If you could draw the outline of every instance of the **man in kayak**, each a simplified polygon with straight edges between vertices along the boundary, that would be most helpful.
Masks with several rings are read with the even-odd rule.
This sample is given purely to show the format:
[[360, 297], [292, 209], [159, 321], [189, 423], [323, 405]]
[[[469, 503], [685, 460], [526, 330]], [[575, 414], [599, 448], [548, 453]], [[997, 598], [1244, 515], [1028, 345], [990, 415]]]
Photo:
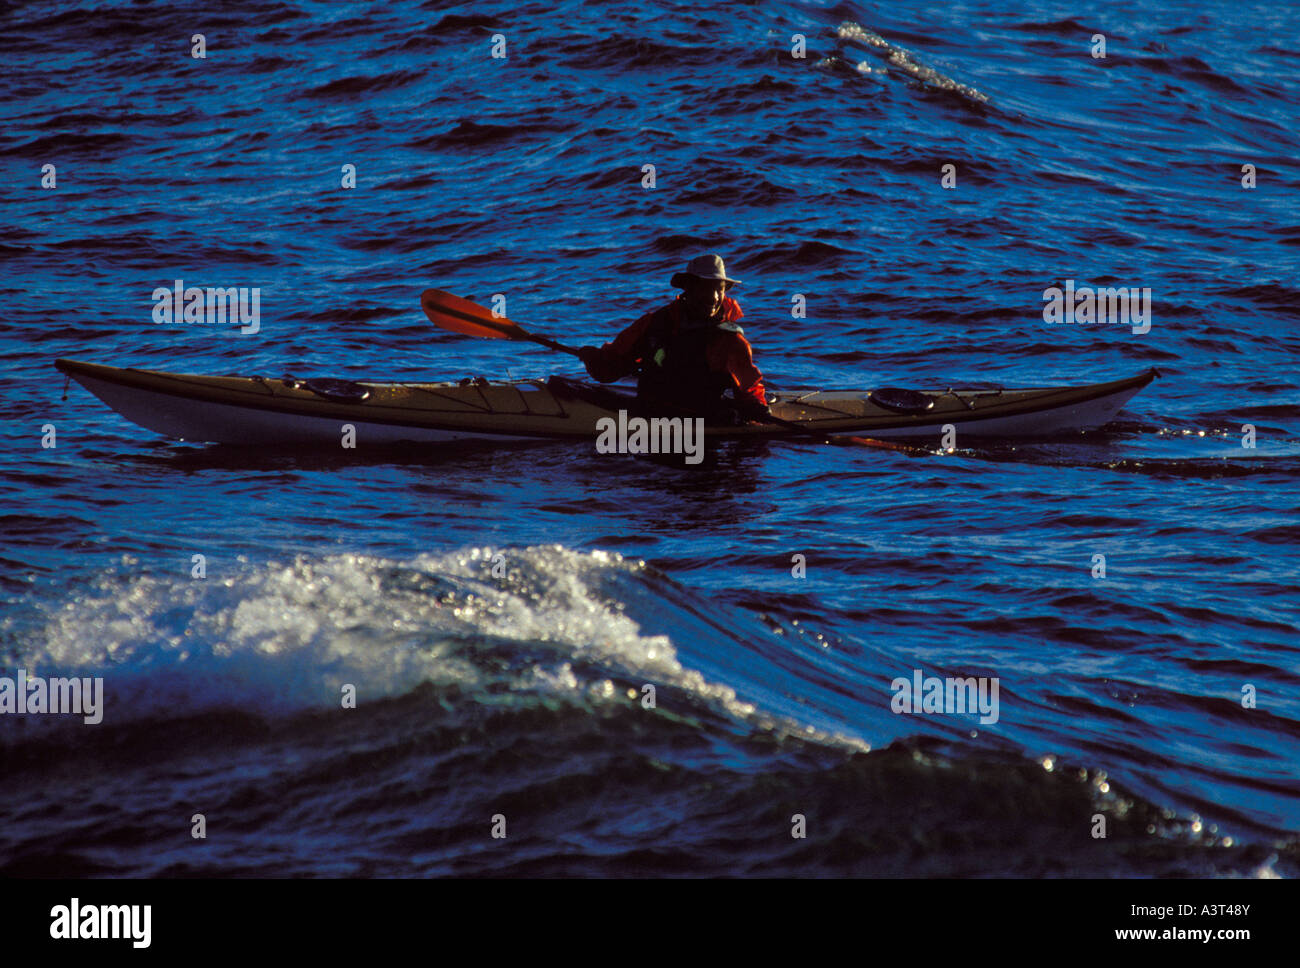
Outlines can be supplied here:
[[725, 293], [740, 281], [727, 278], [723, 261], [718, 255], [702, 255], [690, 261], [684, 272], [672, 275], [671, 285], [684, 291], [672, 302], [645, 315], [601, 347], [584, 346], [578, 354], [592, 378], [605, 384], [636, 372], [638, 376], [638, 400], [648, 409], [702, 416], [712, 421], [737, 423], [770, 416], [761, 373], [753, 363], [751, 347], [736, 322], [743, 314], [737, 302]]

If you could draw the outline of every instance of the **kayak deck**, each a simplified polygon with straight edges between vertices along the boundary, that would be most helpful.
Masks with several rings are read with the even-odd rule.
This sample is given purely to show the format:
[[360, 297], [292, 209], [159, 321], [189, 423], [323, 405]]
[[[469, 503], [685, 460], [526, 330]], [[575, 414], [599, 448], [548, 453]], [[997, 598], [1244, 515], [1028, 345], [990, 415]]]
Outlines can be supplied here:
[[[209, 376], [117, 367], [60, 359], [55, 366], [128, 420], [166, 436], [193, 441], [245, 444], [338, 444], [344, 424], [353, 425], [357, 441], [374, 443], [423, 442], [474, 439], [591, 439], [599, 433], [598, 421], [637, 410], [633, 391], [556, 378], [505, 383], [469, 380], [433, 383], [306, 381], [293, 378]], [[966, 436], [1002, 438], [1046, 435], [1063, 431], [1094, 429], [1107, 423], [1158, 374], [1151, 370], [1125, 379], [1085, 386], [1017, 389], [948, 389], [909, 394], [904, 410], [887, 394], [853, 390], [778, 392], [769, 396], [772, 415], [819, 434], [855, 434], [883, 438], [939, 436], [947, 425], [955, 427], [959, 440]], [[799, 437], [797, 431], [776, 425], [751, 423], [737, 427], [705, 425], [708, 437]]]

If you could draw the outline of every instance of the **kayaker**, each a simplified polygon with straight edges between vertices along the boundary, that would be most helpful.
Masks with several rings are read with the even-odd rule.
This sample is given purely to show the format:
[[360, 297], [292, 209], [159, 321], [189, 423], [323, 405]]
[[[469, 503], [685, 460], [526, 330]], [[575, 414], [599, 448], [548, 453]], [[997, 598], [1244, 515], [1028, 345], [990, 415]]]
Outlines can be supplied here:
[[743, 315], [738, 303], [726, 293], [740, 281], [727, 278], [723, 259], [710, 253], [690, 260], [684, 271], [671, 276], [671, 286], [684, 290], [674, 301], [643, 316], [601, 347], [584, 346], [578, 354], [592, 378], [605, 384], [638, 373], [638, 400], [648, 409], [682, 412], [719, 422], [737, 423], [770, 415], [761, 373], [753, 363], [751, 347], [737, 322]]

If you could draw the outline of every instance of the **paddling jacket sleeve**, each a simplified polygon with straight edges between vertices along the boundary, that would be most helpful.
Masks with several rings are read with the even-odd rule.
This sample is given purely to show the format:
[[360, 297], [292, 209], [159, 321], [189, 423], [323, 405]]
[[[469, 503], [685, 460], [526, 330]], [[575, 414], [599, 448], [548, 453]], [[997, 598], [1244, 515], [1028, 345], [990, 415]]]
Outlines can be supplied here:
[[[726, 297], [723, 304], [723, 320], [705, 351], [710, 371], [728, 376], [738, 401], [747, 398], [766, 410], [766, 393], [761, 373], [753, 362], [752, 349], [736, 321], [744, 315], [735, 299]], [[681, 318], [679, 300], [643, 316], [603, 346], [586, 362], [588, 371], [595, 380], [604, 383], [613, 382], [640, 370], [650, 350], [648, 337], [658, 317], [673, 325]]]

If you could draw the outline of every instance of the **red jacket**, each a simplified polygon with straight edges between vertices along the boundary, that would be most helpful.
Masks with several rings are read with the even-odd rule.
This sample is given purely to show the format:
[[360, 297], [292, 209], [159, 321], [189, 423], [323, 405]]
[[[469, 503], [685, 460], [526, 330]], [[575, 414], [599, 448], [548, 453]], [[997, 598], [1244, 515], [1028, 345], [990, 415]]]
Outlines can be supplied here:
[[[727, 376], [737, 397], [748, 396], [765, 408], [767, 401], [761, 373], [753, 363], [751, 347], [739, 326], [734, 325], [744, 314], [734, 298], [724, 297], [721, 318], [723, 322], [733, 324], [717, 331], [706, 347], [706, 357], [710, 371]], [[679, 296], [673, 303], [644, 315], [600, 348], [600, 361], [588, 369], [599, 382], [611, 382], [638, 371], [647, 351], [646, 335], [656, 314], [665, 310], [671, 314], [671, 325], [675, 327], [681, 323], [682, 302]]]

